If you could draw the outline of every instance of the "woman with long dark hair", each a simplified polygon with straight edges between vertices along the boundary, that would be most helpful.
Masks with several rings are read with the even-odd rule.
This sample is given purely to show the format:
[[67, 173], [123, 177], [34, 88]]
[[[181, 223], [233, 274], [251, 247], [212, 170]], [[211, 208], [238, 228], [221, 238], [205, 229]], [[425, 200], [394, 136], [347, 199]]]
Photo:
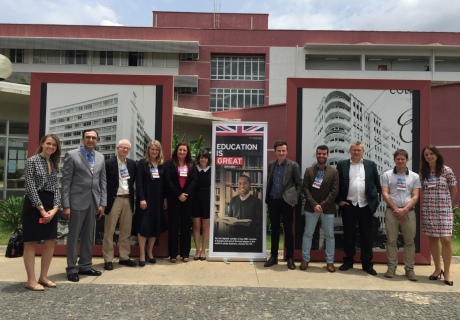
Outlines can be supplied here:
[[[23, 256], [27, 277], [25, 288], [35, 291], [43, 291], [45, 287], [55, 288], [56, 284], [52, 281], [48, 279], [48, 272], [53, 254], [57, 235], [57, 228], [58, 218], [56, 215], [59, 209], [61, 200], [57, 176], [59, 168], [61, 149], [59, 138], [53, 134], [47, 134], [40, 140], [40, 144], [35, 155], [27, 159], [25, 176], [26, 194], [22, 214], [22, 218], [24, 242], [24, 251]], [[37, 241], [44, 240], [44, 248], [41, 257], [41, 268], [40, 275], [37, 282], [35, 274], [35, 254]]]
[[[454, 174], [450, 168], [444, 165], [444, 158], [438, 149], [434, 145], [430, 145], [423, 148], [421, 156], [421, 171], [420, 175], [423, 189], [422, 204], [422, 231], [429, 237], [430, 243], [430, 248], [435, 266], [435, 270], [429, 278], [431, 280], [436, 280], [444, 276], [444, 281], [446, 285], [453, 286], [453, 281], [450, 272], [450, 268], [452, 256], [452, 246], [453, 214], [452, 201], [455, 197], [457, 192], [456, 181]], [[443, 259], [444, 269], [441, 266], [441, 254]], [[441, 243], [442, 250], [440, 253], [439, 243]]]
[[[175, 263], [178, 250], [178, 243], [180, 246], [180, 254], [182, 262], [188, 262], [189, 258], [191, 237], [191, 215], [193, 207], [193, 196], [195, 191], [197, 175], [192, 158], [189, 145], [185, 142], [180, 142], [176, 146], [171, 159], [165, 163], [165, 176], [167, 188], [168, 210], [168, 228], [169, 232], [168, 239], [168, 247], [170, 262]], [[178, 241], [179, 236], [180, 231], [180, 241]]]
[[[196, 249], [194, 260], [206, 260], [206, 247], [209, 240], [210, 214], [211, 172], [211, 154], [206, 150], [200, 150], [196, 157], [197, 179], [197, 185], [194, 199], [193, 214], [192, 212], [193, 222], [193, 236]], [[202, 232], [202, 240], [200, 245], [200, 235]]]
[[[140, 253], [139, 262], [139, 267], [144, 267], [146, 262], [145, 254], [147, 253], [147, 259], [149, 263], [157, 263], [153, 255], [153, 249], [156, 240], [166, 228], [163, 210], [166, 206], [164, 194], [164, 157], [160, 141], [154, 140], [148, 143], [144, 159], [140, 159], [137, 165], [136, 187], [137, 193], [136, 203], [135, 232], [137, 233]], [[147, 241], [147, 250], [145, 248]]]

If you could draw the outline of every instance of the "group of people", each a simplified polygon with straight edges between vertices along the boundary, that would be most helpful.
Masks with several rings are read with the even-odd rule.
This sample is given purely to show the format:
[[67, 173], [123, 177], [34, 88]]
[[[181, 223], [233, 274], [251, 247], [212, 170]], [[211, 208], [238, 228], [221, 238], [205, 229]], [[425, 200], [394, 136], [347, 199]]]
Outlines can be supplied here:
[[[35, 291], [43, 291], [45, 287], [56, 287], [56, 283], [47, 278], [57, 236], [58, 211], [62, 208], [62, 216], [70, 221], [66, 249], [67, 263], [66, 273], [69, 281], [78, 282], [80, 275], [98, 276], [102, 273], [92, 267], [92, 244], [96, 220], [104, 216], [104, 234], [102, 250], [105, 270], [113, 270], [114, 250], [113, 237], [117, 224], [119, 228], [119, 264], [128, 267], [145, 266], [147, 262], [153, 264], [156, 260], [153, 254], [155, 243], [165, 229], [169, 230], [168, 245], [170, 263], [175, 263], [179, 252], [182, 262], [188, 262], [190, 251], [191, 223], [193, 216], [194, 236], [196, 248], [195, 260], [206, 260], [206, 247], [209, 237], [211, 171], [211, 157], [208, 151], [200, 150], [195, 163], [192, 159], [189, 145], [184, 142], [178, 143], [170, 160], [165, 161], [161, 143], [155, 140], [148, 142], [144, 158], [137, 162], [127, 157], [131, 149], [131, 142], [125, 138], [118, 142], [116, 155], [108, 159], [95, 150], [99, 137], [96, 129], [83, 130], [82, 145], [66, 154], [62, 168], [61, 189], [58, 183], [58, 174], [61, 149], [59, 138], [53, 134], [47, 134], [41, 140], [36, 154], [26, 161], [26, 195], [22, 215], [25, 248], [24, 253], [24, 262], [27, 274], [26, 288]], [[34, 269], [36, 242], [44, 240], [40, 275], [37, 281]], [[130, 238], [132, 234], [137, 235], [140, 251], [138, 264], [130, 258]], [[167, 222], [164, 213], [166, 207], [169, 213]], [[77, 254], [78, 242], [81, 248], [79, 258]]]
[[[285, 142], [279, 141], [273, 146], [278, 159], [269, 163], [268, 170], [267, 191], [266, 200], [268, 205], [272, 229], [271, 257], [264, 264], [266, 268], [278, 263], [279, 220], [283, 221], [284, 228], [287, 265], [288, 269], [296, 269], [293, 259], [294, 244], [292, 230], [293, 208], [297, 203], [301, 191], [305, 196], [305, 228], [303, 233], [301, 270], [308, 270], [313, 237], [319, 218], [324, 234], [326, 262], [326, 267], [329, 272], [335, 272], [334, 259], [335, 251], [334, 218], [338, 209], [341, 213], [343, 226], [344, 261], [338, 270], [345, 271], [353, 268], [356, 251], [356, 239], [359, 231], [362, 269], [370, 275], [378, 275], [373, 266], [373, 236], [372, 231], [373, 217], [379, 205], [381, 195], [387, 206], [385, 215], [386, 243], [386, 251], [388, 259], [388, 269], [383, 276], [393, 279], [398, 264], [397, 255], [397, 243], [400, 229], [404, 240], [404, 254], [405, 276], [412, 281], [417, 281], [414, 269], [416, 222], [415, 206], [419, 200], [421, 188], [423, 189], [421, 218], [422, 232], [429, 237], [431, 254], [436, 268], [429, 279], [434, 281], [443, 277], [446, 285], [453, 285], [450, 269], [452, 253], [451, 239], [453, 227], [453, 211], [452, 202], [457, 192], [456, 179], [451, 169], [444, 165], [443, 156], [437, 148], [431, 145], [424, 147], [421, 153], [421, 167], [419, 175], [408, 169], [409, 154], [405, 149], [399, 149], [394, 152], [394, 168], [379, 175], [376, 164], [372, 160], [363, 159], [365, 145], [359, 141], [353, 142], [350, 147], [350, 159], [339, 161], [336, 169], [328, 164], [329, 150], [326, 145], [319, 145], [316, 150], [316, 163], [306, 169], [302, 183], [298, 164], [286, 158], [288, 150]], [[441, 255], [444, 267], [441, 267]]]
[[[41, 140], [36, 154], [28, 159], [26, 165], [26, 194], [22, 216], [24, 236], [24, 262], [27, 274], [26, 288], [36, 291], [43, 291], [45, 287], [57, 287], [47, 276], [57, 236], [57, 213], [61, 208], [63, 217], [70, 220], [67, 241], [67, 280], [79, 282], [79, 275], [98, 276], [102, 273], [92, 267], [92, 242], [96, 218], [105, 217], [103, 246], [104, 270], [113, 270], [114, 249], [113, 238], [115, 227], [119, 224], [119, 264], [133, 268], [138, 264], [130, 258], [130, 235], [137, 235], [140, 253], [138, 265], [142, 267], [149, 263], [157, 263], [152, 251], [156, 241], [164, 230], [168, 229], [168, 253], [170, 263], [176, 263], [178, 254], [182, 262], [189, 262], [192, 217], [193, 221], [193, 235], [196, 248], [195, 260], [205, 260], [209, 233], [211, 170], [211, 157], [208, 151], [200, 150], [194, 163], [188, 144], [183, 142], [178, 143], [170, 160], [165, 161], [160, 142], [155, 140], [148, 143], [144, 158], [136, 162], [127, 157], [131, 148], [130, 140], [123, 139], [118, 142], [116, 155], [108, 159], [95, 150], [98, 139], [97, 131], [90, 129], [83, 131], [81, 146], [65, 154], [60, 189], [57, 180], [61, 150], [59, 139], [55, 134], [47, 134]], [[400, 227], [403, 235], [405, 274], [409, 280], [417, 280], [414, 271], [416, 220], [414, 208], [423, 188], [421, 220], [423, 233], [430, 238], [430, 248], [436, 268], [429, 280], [436, 280], [442, 277], [447, 285], [453, 285], [450, 269], [452, 252], [451, 239], [453, 224], [452, 202], [456, 194], [456, 179], [451, 169], [444, 165], [443, 156], [435, 146], [428, 146], [422, 149], [420, 175], [407, 169], [408, 152], [399, 148], [394, 154], [395, 167], [380, 176], [374, 161], [363, 159], [364, 145], [361, 141], [352, 142], [350, 149], [351, 158], [337, 163], [337, 170], [328, 164], [329, 150], [325, 144], [316, 148], [316, 163], [306, 169], [302, 181], [299, 164], [287, 158], [288, 146], [285, 141], [277, 141], [274, 146], [277, 159], [268, 164], [266, 198], [271, 224], [271, 256], [263, 265], [268, 268], [278, 263], [279, 236], [282, 220], [285, 239], [287, 267], [292, 270], [297, 269], [294, 261], [293, 208], [299, 202], [301, 192], [305, 195], [305, 228], [303, 233], [301, 270], [308, 270], [313, 235], [320, 218], [325, 237], [326, 269], [335, 273], [334, 258], [335, 252], [334, 219], [338, 206], [342, 216], [344, 236], [344, 262], [338, 269], [344, 271], [353, 268], [356, 250], [355, 241], [359, 230], [362, 269], [373, 276], [377, 274], [373, 266], [372, 218], [379, 204], [380, 193], [387, 205], [385, 220], [387, 240], [388, 269], [384, 277], [393, 278], [397, 267], [397, 240]], [[41, 260], [40, 277], [36, 279], [34, 267], [36, 243], [43, 240], [44, 244]], [[241, 189], [251, 182], [241, 178]], [[167, 222], [163, 213], [167, 207], [169, 213]], [[77, 257], [77, 243], [80, 242], [80, 257]]]

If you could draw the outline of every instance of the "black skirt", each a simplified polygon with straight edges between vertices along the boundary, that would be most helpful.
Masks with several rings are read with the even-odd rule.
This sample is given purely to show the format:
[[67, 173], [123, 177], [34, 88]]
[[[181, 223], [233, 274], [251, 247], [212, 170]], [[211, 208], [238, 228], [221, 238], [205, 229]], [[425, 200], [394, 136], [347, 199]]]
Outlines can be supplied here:
[[[28, 242], [55, 239], [57, 238], [57, 231], [58, 215], [56, 214], [48, 224], [39, 223], [39, 219], [42, 217], [39, 210], [33, 206], [28, 196], [25, 197], [25, 199], [22, 214], [22, 219], [24, 242]], [[54, 193], [47, 191], [39, 191], [38, 194], [46, 211], [53, 209]]]

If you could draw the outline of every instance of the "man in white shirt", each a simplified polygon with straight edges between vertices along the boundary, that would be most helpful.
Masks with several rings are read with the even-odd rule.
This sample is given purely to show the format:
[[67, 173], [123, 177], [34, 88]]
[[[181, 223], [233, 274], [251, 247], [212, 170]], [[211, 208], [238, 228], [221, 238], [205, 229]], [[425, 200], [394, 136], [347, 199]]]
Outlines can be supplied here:
[[340, 206], [342, 217], [344, 232], [344, 251], [345, 253], [344, 262], [338, 270], [345, 271], [353, 267], [356, 250], [355, 246], [356, 232], [356, 226], [358, 223], [358, 228], [361, 239], [361, 257], [362, 269], [371, 275], [377, 275], [372, 262], [373, 257], [372, 246], [373, 242], [372, 237], [372, 224], [373, 216], [376, 211], [379, 204], [379, 194], [381, 191], [380, 178], [378, 173], [376, 164], [372, 161], [368, 160], [363, 160], [364, 150], [364, 144], [360, 141], [356, 141], [351, 144], [350, 150], [351, 160], [338, 161], [337, 168], [339, 175], [339, 193], [335, 202]]
[[404, 254], [405, 274], [408, 279], [412, 281], [417, 281], [414, 270], [414, 264], [415, 246], [414, 239], [416, 235], [416, 217], [414, 208], [419, 198], [419, 192], [421, 187], [420, 176], [407, 168], [408, 157], [408, 152], [403, 149], [397, 149], [394, 155], [395, 168], [387, 171], [381, 175], [382, 196], [387, 205], [385, 217], [386, 236], [387, 236], [386, 250], [388, 259], [388, 269], [384, 276], [390, 279], [394, 277], [398, 262], [397, 257], [397, 240], [400, 226], [404, 240]]

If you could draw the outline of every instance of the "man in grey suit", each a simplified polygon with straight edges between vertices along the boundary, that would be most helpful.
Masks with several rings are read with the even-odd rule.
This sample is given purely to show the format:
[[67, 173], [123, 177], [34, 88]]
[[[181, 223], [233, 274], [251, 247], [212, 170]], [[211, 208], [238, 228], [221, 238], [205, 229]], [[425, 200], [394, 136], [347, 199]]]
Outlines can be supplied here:
[[268, 166], [268, 170], [266, 202], [268, 206], [271, 225], [271, 256], [264, 264], [265, 267], [270, 267], [278, 263], [279, 234], [280, 230], [280, 220], [283, 219], [283, 224], [285, 239], [287, 267], [292, 270], [296, 269], [293, 259], [294, 249], [294, 238], [292, 228], [293, 223], [294, 207], [299, 199], [302, 188], [302, 184], [299, 165], [295, 162], [287, 159], [288, 147], [286, 141], [277, 141], [274, 145], [274, 149], [278, 160], [271, 161]]
[[[104, 156], [95, 150], [98, 138], [98, 134], [94, 129], [83, 130], [82, 141], [83, 145], [76, 149], [69, 151], [64, 158], [64, 164], [62, 170], [62, 199], [63, 215], [66, 219], [70, 219], [66, 250], [67, 260], [67, 266], [66, 270], [68, 280], [74, 282], [79, 282], [79, 274], [94, 276], [99, 276], [102, 272], [92, 269], [92, 245], [96, 215], [98, 219], [104, 214], [107, 199], [106, 184], [106, 174]], [[80, 237], [80, 258], [77, 265], [77, 246]]]
[[373, 216], [377, 209], [379, 204], [379, 195], [381, 191], [380, 177], [378, 173], [376, 164], [372, 161], [368, 160], [363, 160], [364, 150], [364, 144], [360, 141], [356, 141], [351, 144], [350, 151], [351, 159], [339, 161], [337, 165], [337, 169], [339, 173], [339, 191], [336, 202], [340, 207], [342, 213], [342, 217], [344, 233], [344, 251], [345, 253], [344, 262], [338, 270], [345, 271], [353, 267], [356, 250], [355, 245], [356, 231], [356, 224], [358, 224], [358, 228], [361, 239], [361, 259], [362, 269], [371, 275], [377, 275], [372, 262], [373, 257], [372, 246], [372, 226]]

